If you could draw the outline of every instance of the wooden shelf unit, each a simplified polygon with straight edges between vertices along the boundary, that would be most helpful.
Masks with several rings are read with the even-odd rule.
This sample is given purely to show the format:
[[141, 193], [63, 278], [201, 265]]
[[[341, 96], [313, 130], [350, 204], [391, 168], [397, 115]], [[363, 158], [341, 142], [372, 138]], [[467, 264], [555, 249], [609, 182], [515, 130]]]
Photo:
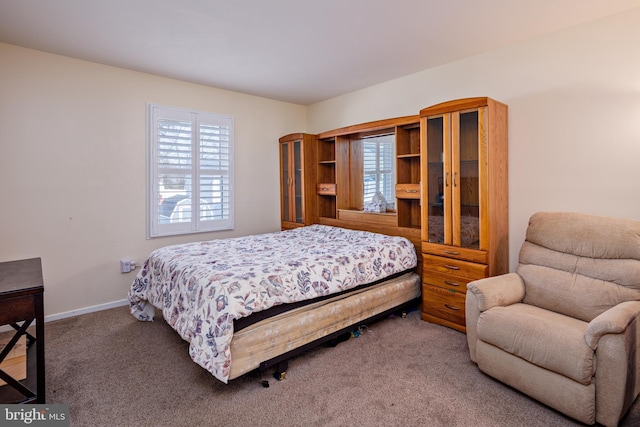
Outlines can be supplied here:
[[320, 192], [320, 188], [328, 188], [328, 186], [318, 186], [318, 218], [339, 219], [339, 210], [351, 210], [366, 215], [364, 209], [363, 193], [361, 141], [364, 138], [390, 134], [395, 136], [396, 146], [396, 192], [395, 227], [420, 229], [420, 142], [420, 125], [418, 116], [407, 116], [398, 118], [381, 120], [332, 130], [317, 135], [318, 147], [318, 183], [328, 183], [335, 184], [335, 197]]
[[317, 171], [317, 180], [316, 191], [318, 199], [318, 216], [323, 217], [336, 218], [337, 206], [336, 202], [337, 190], [338, 192], [336, 169], [336, 137], [329, 137], [327, 138], [317, 138], [317, 145], [318, 160]]
[[[304, 190], [294, 190], [282, 182], [283, 228], [317, 223], [406, 237], [415, 245], [418, 256], [418, 269], [423, 279], [422, 319], [465, 331], [465, 313], [466, 285], [470, 281], [508, 272], [508, 204], [507, 105], [485, 97], [461, 99], [442, 103], [421, 110], [419, 115], [380, 120], [328, 131], [317, 135], [295, 134], [281, 138], [281, 142], [302, 141], [302, 169], [298, 175], [302, 177]], [[395, 137], [395, 208], [383, 213], [364, 212], [364, 139], [390, 136]], [[299, 218], [294, 222], [284, 220], [284, 214], [291, 216], [294, 211]], [[290, 202], [296, 197], [304, 201], [297, 204]]]
[[435, 105], [421, 111], [421, 152], [422, 158], [421, 187], [423, 197], [422, 212], [423, 298], [422, 319], [444, 325], [466, 332], [465, 313], [466, 285], [471, 281], [508, 272], [508, 193], [507, 106], [489, 98], [468, 98]]
[[420, 143], [420, 127], [418, 122], [396, 127], [396, 189], [398, 226], [421, 229], [421, 192], [420, 188], [421, 168]]

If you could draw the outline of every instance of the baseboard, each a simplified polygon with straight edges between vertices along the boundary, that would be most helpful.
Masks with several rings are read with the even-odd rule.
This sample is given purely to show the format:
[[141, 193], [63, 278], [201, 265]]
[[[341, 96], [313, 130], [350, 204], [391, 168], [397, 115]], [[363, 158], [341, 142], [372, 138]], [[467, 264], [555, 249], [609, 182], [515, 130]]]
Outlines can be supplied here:
[[[76, 316], [109, 309], [128, 305], [129, 303], [128, 299], [122, 299], [124, 300], [113, 301], [113, 302], [87, 307], [81, 309], [45, 316], [45, 323], [53, 321]], [[0, 333], [9, 331], [13, 331], [13, 328], [9, 325], [2, 325], [0, 328]], [[32, 325], [36, 324], [35, 319]]]
[[129, 303], [128, 299], [121, 299], [123, 300], [114, 301], [109, 303], [101, 304], [80, 309], [56, 314], [47, 316], [45, 316], [45, 323], [53, 321], [76, 316], [90, 313], [128, 305]]

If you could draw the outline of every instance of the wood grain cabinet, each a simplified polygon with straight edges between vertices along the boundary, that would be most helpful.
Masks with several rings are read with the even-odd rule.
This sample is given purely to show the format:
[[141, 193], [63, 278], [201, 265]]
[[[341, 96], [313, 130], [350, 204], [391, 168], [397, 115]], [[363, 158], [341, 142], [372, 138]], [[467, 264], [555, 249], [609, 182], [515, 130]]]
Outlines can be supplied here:
[[[411, 240], [418, 252], [418, 271], [422, 271], [423, 283], [422, 319], [465, 331], [465, 309], [466, 287], [470, 281], [508, 272], [508, 224], [507, 105], [486, 98], [469, 98], [442, 103], [421, 110], [419, 115], [380, 120], [337, 129], [314, 135], [299, 133], [280, 137], [281, 209], [282, 228], [287, 229], [315, 223], [403, 236]], [[381, 213], [365, 212], [365, 196], [368, 173], [365, 151], [371, 152], [372, 141], [388, 144], [389, 138], [393, 138], [395, 159], [394, 206]]]
[[317, 222], [316, 193], [316, 153], [315, 136], [302, 133], [297, 133], [284, 136], [279, 139], [280, 153], [280, 164], [281, 226], [283, 230], [312, 224]]
[[423, 296], [422, 319], [444, 325], [465, 332], [465, 304], [466, 286], [470, 281], [508, 272], [508, 219], [507, 106], [489, 98], [468, 98], [438, 104], [420, 111], [421, 195], [421, 231], [423, 266]]

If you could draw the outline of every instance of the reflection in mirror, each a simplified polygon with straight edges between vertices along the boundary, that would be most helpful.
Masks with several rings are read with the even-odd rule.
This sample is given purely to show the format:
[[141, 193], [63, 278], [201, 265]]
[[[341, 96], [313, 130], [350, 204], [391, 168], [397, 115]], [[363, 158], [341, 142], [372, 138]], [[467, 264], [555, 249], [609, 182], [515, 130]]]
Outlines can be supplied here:
[[395, 192], [396, 171], [395, 170], [395, 136], [391, 134], [378, 136], [370, 137], [363, 140], [364, 201], [365, 206], [372, 201], [377, 192], [381, 193], [386, 202], [387, 210], [395, 210], [396, 199]]

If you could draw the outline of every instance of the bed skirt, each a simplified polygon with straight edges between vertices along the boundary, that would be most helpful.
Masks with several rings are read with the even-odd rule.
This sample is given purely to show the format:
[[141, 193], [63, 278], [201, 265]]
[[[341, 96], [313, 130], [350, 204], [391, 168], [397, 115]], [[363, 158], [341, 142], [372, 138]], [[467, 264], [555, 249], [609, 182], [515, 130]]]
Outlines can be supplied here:
[[260, 367], [262, 363], [287, 353], [316, 341], [418, 298], [421, 293], [421, 279], [418, 274], [411, 272], [370, 287], [304, 306], [261, 321], [234, 333], [230, 346], [232, 358], [229, 379], [235, 378]]

